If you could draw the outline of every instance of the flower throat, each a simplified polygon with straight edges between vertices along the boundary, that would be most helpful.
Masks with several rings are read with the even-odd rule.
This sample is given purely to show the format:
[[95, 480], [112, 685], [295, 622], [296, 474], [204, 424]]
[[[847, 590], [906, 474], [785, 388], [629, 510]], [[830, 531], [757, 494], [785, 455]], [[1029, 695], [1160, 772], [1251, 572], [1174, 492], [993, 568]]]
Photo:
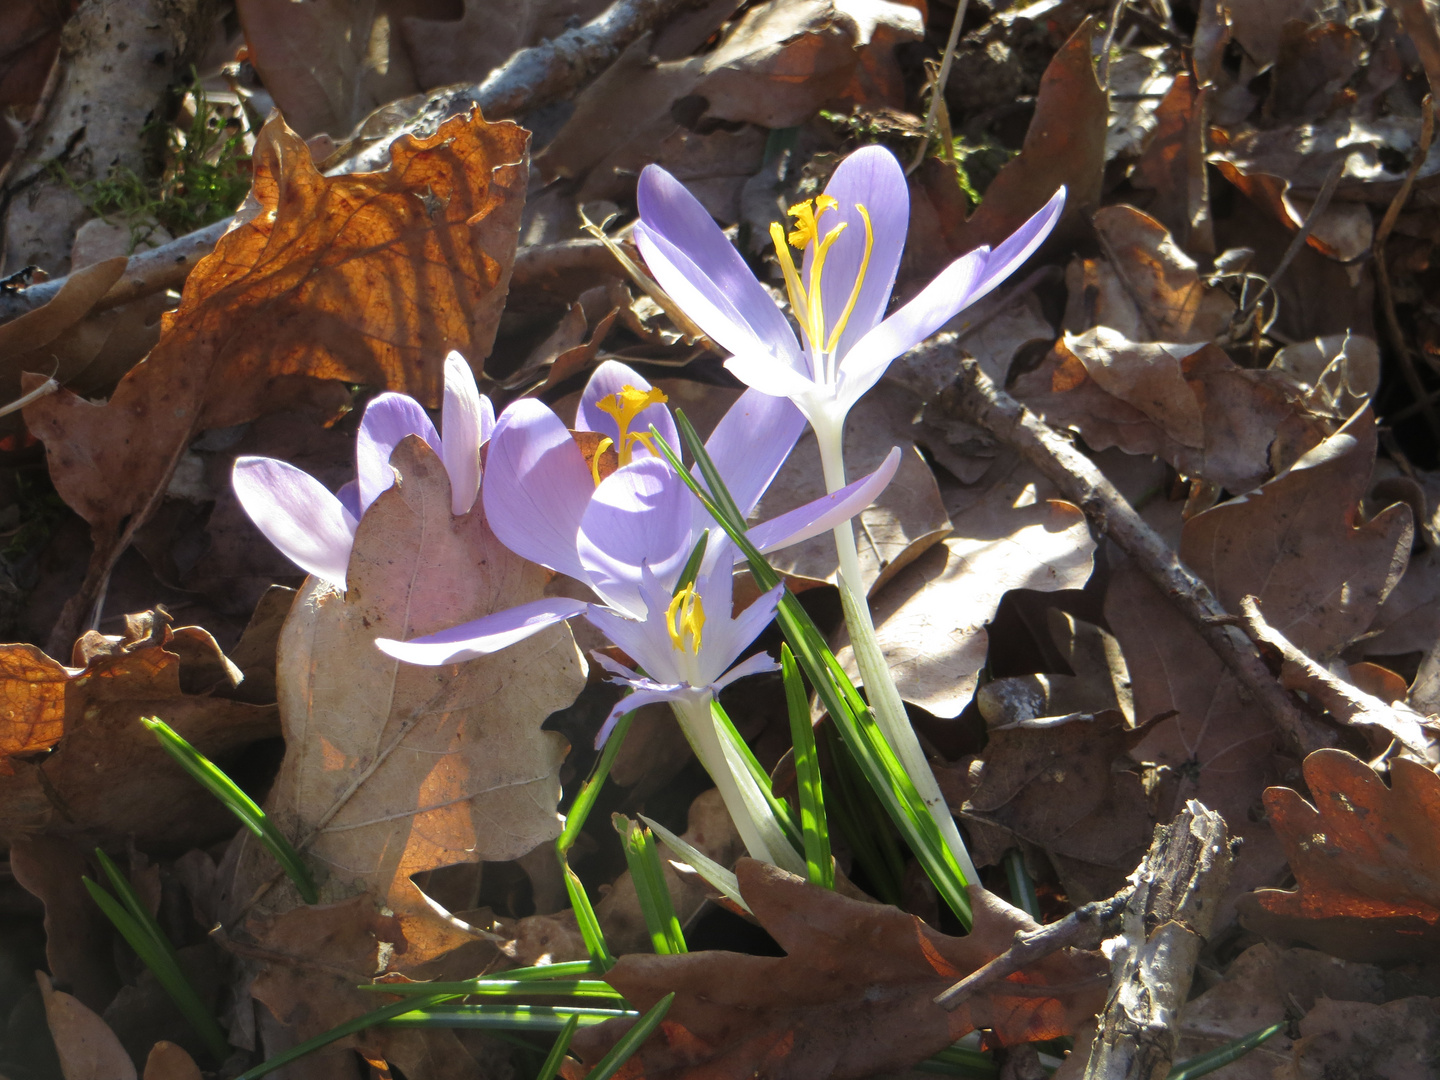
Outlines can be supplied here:
[[635, 444], [640, 443], [654, 456], [658, 457], [648, 432], [632, 432], [628, 429], [640, 412], [654, 404], [665, 404], [669, 399], [658, 387], [642, 390], [627, 384], [619, 392], [599, 398], [595, 404], [597, 408], [613, 417], [616, 421], [618, 440], [607, 437], [602, 439], [595, 450], [591, 464], [592, 477], [597, 487], [600, 482], [599, 470], [601, 457], [605, 450], [612, 448], [616, 450], [620, 467], [631, 463]]

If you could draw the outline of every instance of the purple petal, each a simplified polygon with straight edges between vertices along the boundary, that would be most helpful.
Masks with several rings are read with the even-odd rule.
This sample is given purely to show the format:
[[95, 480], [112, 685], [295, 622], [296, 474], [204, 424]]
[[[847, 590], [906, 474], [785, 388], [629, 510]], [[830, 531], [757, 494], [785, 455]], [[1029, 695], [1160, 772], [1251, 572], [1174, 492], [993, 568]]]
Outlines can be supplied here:
[[[637, 188], [637, 202], [644, 231], [649, 236], [662, 238], [685, 255], [698, 272], [725, 298], [762, 339], [795, 339], [783, 314], [706, 210], [682, 184], [662, 168], [650, 164], [643, 170]], [[686, 308], [687, 313], [699, 323], [698, 315]], [[675, 296], [663, 280], [661, 286]]]
[[418, 402], [406, 395], [395, 393], [386, 393], [378, 396], [369, 403], [360, 424], [356, 441], [357, 478], [362, 510], [369, 508], [376, 498], [394, 483], [394, 473], [390, 465], [390, 457], [397, 445], [408, 435], [418, 435], [439, 454], [443, 451], [441, 439], [432, 422]]
[[445, 385], [442, 415], [443, 445], [442, 458], [449, 476], [452, 490], [452, 513], [457, 516], [468, 513], [473, 506], [480, 487], [480, 447], [485, 442], [494, 426], [493, 407], [487, 398], [480, 394], [471, 368], [458, 352], [451, 351], [445, 361]]
[[[842, 355], [882, 320], [890, 298], [907, 233], [909, 218], [908, 188], [902, 168], [890, 151], [875, 145], [855, 151], [838, 166], [824, 193], [836, 199], [838, 206], [820, 216], [817, 224], [822, 237], [842, 222], [847, 226], [828, 251], [821, 286], [828, 337], [842, 314], [863, 261], [866, 234], [864, 220], [854, 205], [865, 205], [871, 220], [873, 244], [858, 298], [839, 341], [838, 355]], [[813, 244], [805, 250], [806, 283], [816, 248]]]
[[[706, 448], [743, 516], [748, 515], [759, 502], [806, 426], [804, 417], [788, 399], [774, 397], [752, 388], [746, 391], [725, 414], [707, 441]], [[696, 509], [708, 519], [708, 515], [697, 501]]]
[[767, 653], [761, 652], [754, 655], [732, 668], [724, 675], [711, 684], [712, 690], [718, 691], [743, 677], [780, 670], [780, 665]]
[[870, 505], [892, 478], [900, 463], [900, 451], [898, 447], [892, 450], [880, 467], [870, 474], [833, 493], [829, 494], [750, 529], [747, 536], [762, 553], [785, 547], [830, 530]]
[[713, 571], [708, 580], [702, 579], [699, 584], [708, 617], [704, 627], [699, 664], [708, 683], [720, 685], [719, 680], [740, 654], [749, 647], [771, 621], [784, 591], [783, 586], [778, 586], [759, 598], [732, 620], [729, 616], [733, 568], [729, 562]]
[[618, 611], [593, 604], [586, 613], [585, 619], [656, 679], [667, 682], [677, 682], [680, 678], [676, 664], [676, 654], [664, 623], [665, 608], [653, 609], [646, 618], [628, 617]]
[[789, 399], [799, 405], [807, 398], [816, 394], [818, 385], [809, 377], [808, 372], [776, 361], [773, 357], [763, 352], [746, 352], [735, 354], [725, 361], [725, 367], [742, 382], [761, 393], [772, 397]]
[[913, 299], [864, 336], [840, 361], [841, 383], [837, 396], [842, 408], [847, 411], [881, 376], [894, 359], [929, 336], [969, 303], [974, 283], [984, 271], [989, 251], [982, 247], [953, 262]]
[[[615, 417], [598, 407], [597, 402], [618, 393], [628, 386], [641, 390], [650, 390], [652, 385], [630, 367], [617, 361], [607, 360], [597, 367], [585, 387], [575, 421], [576, 430], [594, 431], [617, 441], [619, 433]], [[652, 423], [673, 448], [680, 449], [678, 433], [670, 410], [664, 404], [654, 404], [639, 412], [628, 428], [631, 433], [647, 433]], [[635, 449], [641, 457], [650, 456], [648, 451], [639, 443]]]
[[529, 398], [511, 404], [500, 416], [490, 440], [482, 498], [488, 523], [498, 538], [516, 554], [582, 581], [587, 580], [575, 549], [581, 521], [595, 489], [590, 470], [568, 429], [548, 407]]
[[1062, 214], [1067, 193], [1063, 185], [1052, 197], [1048, 203], [1010, 236], [995, 248], [986, 263], [984, 273], [972, 288], [968, 303], [973, 303], [986, 294], [1023, 264], [1046, 239]]
[[360, 506], [358, 484], [356, 480], [352, 479], [346, 482], [336, 491], [335, 495], [351, 518], [357, 523], [363, 515], [363, 511]]
[[597, 733], [594, 744], [596, 749], [601, 749], [622, 717], [648, 704], [665, 701], [677, 700], [687, 696], [688, 691], [683, 688], [668, 689], [656, 687], [648, 689], [636, 689], [630, 694], [620, 700], [613, 708]]
[[440, 632], [406, 641], [378, 637], [374, 643], [384, 653], [398, 660], [425, 666], [442, 666], [497, 652], [548, 627], [584, 612], [589, 605], [583, 601], [564, 598], [546, 598], [521, 605], [474, 620]]
[[619, 469], [597, 487], [580, 525], [578, 552], [589, 582], [609, 604], [642, 618], [647, 613], [643, 588], [645, 566], [662, 584], [669, 586], [688, 558], [694, 543], [691, 528], [690, 492], [664, 460], [648, 458]]
[[283, 461], [261, 457], [245, 456], [236, 459], [232, 472], [232, 485], [243, 509], [267, 539], [297, 566], [343, 590], [346, 586], [346, 573], [357, 522], [337, 497], [307, 473]]
[[635, 224], [633, 236], [652, 275], [688, 316], [722, 347], [733, 353], [758, 353], [771, 356], [792, 367], [803, 369], [805, 364], [793, 331], [772, 298], [755, 283], [759, 293], [748, 290], [733, 292], [712, 281], [688, 255], [663, 235], [649, 228], [642, 221]]

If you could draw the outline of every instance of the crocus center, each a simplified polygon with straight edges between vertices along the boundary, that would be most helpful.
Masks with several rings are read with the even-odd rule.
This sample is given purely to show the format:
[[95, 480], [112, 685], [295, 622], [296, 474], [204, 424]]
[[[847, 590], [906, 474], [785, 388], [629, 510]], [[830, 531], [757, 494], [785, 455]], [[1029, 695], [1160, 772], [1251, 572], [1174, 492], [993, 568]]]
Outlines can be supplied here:
[[[612, 446], [616, 449], [620, 466], [631, 463], [635, 443], [642, 443], [654, 456], [656, 453], [648, 432], [632, 432], [628, 429], [640, 412], [654, 404], [664, 404], [668, 400], [665, 394], [657, 388], [641, 390], [627, 384], [620, 391], [596, 400], [596, 407], [616, 419], [618, 439], [603, 439], [596, 451], [595, 460], [599, 461], [599, 455]], [[599, 472], [592, 467], [592, 472]]]
[[697, 656], [701, 646], [702, 632], [705, 620], [703, 601], [692, 583], [677, 592], [670, 604], [666, 616], [666, 627], [675, 650]]
[[[839, 369], [833, 355], [859, 297], [873, 248], [873, 231], [868, 210], [863, 204], [854, 204], [865, 226], [865, 242], [863, 255], [845, 306], [833, 323], [828, 321], [824, 309], [821, 283], [828, 251], [847, 226], [840, 222], [822, 234], [822, 217], [839, 206], [832, 196], [823, 195], [790, 207], [788, 212], [795, 220], [795, 227], [787, 236], [779, 222], [771, 222], [771, 235], [784, 276], [791, 306], [818, 366], [818, 371], [827, 382], [834, 382]], [[806, 283], [795, 267], [790, 246], [803, 250], [813, 244], [815, 248]]]

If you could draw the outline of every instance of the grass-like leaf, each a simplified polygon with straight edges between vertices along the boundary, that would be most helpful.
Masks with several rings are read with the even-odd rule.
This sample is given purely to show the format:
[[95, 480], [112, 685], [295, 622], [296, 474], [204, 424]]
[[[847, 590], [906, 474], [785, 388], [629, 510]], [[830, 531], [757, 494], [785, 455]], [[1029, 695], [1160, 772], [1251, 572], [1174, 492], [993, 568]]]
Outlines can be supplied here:
[[587, 1080], [610, 1080], [639, 1048], [661, 1022], [673, 1003], [675, 996], [673, 991], [655, 1004], [601, 1059], [587, 1076]]
[[358, 989], [404, 996], [432, 996], [436, 994], [450, 994], [466, 996], [553, 996], [623, 1000], [623, 995], [601, 980], [567, 979], [510, 978], [511, 972], [504, 972], [505, 978], [487, 978], [450, 982], [380, 983], [361, 984]]
[[676, 955], [688, 952], [681, 926], [675, 911], [653, 837], [648, 829], [621, 814], [614, 814], [612, 821], [621, 838], [625, 857], [655, 952], [660, 955]]
[[104, 852], [97, 848], [96, 855], [116, 897], [87, 876], [81, 878], [91, 897], [157, 979], [195, 1032], [199, 1035], [216, 1062], [224, 1062], [230, 1051], [228, 1040], [213, 1015], [201, 999], [184, 972], [175, 949], [124, 876]]
[[787, 644], [781, 644], [782, 669], [793, 745], [804, 852], [806, 859], [808, 878], [812, 883], [833, 890], [835, 881], [818, 755], [806, 692], [792, 652]]
[[1204, 1054], [1175, 1065], [1166, 1080], [1195, 1080], [1239, 1059], [1284, 1029], [1287, 1024], [1282, 1021], [1236, 1039]]
[[641, 814], [641, 819], [674, 854], [719, 892], [745, 911], [750, 911], [740, 892], [737, 876], [676, 835], [659, 823]]
[[575, 913], [578, 927], [592, 962], [602, 973], [614, 966], [615, 958], [608, 948], [596, 914], [583, 884], [571, 868], [565, 855], [559, 854], [567, 893]]
[[[908, 774], [877, 725], [869, 709], [800, 602], [787, 590], [782, 596], [776, 616], [784, 636], [838, 728], [845, 743], [866, 778], [939, 892], [967, 930], [973, 924], [965, 877]], [[757, 585], [764, 591], [780, 585], [780, 577], [748, 539], [745, 524], [707, 452], [683, 411], [675, 410], [676, 425], [703, 478], [704, 485], [696, 481], [677, 454], [655, 427], [650, 427], [654, 444], [746, 557]]]
[[534, 1032], [560, 1031], [575, 1017], [580, 1026], [593, 1026], [611, 1019], [639, 1017], [638, 1010], [565, 1006], [465, 1004], [443, 1003], [421, 1006], [411, 1003], [409, 1010], [384, 1021], [386, 1026], [404, 1028], [500, 1029]]
[[711, 698], [711, 712], [719, 734], [735, 757], [744, 767], [754, 780], [780, 827], [797, 851], [802, 850], [801, 830], [786, 804], [774, 796], [770, 777], [759, 763], [717, 698]]
[[284, 870], [307, 904], [317, 904], [318, 896], [312, 876], [300, 855], [259, 806], [220, 769], [165, 723], [155, 717], [140, 719], [156, 736], [162, 747], [195, 779], [208, 790], [247, 828], [254, 834]]
[[579, 1024], [579, 1016], [572, 1016], [558, 1035], [535, 1080], [555, 1080], [564, 1061], [570, 1042]]

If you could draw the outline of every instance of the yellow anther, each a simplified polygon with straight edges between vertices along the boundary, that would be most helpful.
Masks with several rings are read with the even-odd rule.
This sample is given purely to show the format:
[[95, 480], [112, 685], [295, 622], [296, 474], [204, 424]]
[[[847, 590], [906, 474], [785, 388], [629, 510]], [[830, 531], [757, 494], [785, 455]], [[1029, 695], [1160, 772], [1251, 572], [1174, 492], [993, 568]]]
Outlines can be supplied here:
[[802, 251], [819, 236], [817, 220], [825, 212], [838, 206], [837, 200], [827, 195], [821, 195], [813, 199], [796, 204], [788, 209], [788, 214], [795, 219], [795, 225], [788, 237], [789, 244]]
[[634, 442], [640, 442], [653, 452], [648, 433], [631, 433], [628, 429], [639, 413], [653, 404], [665, 404], [668, 400], [666, 396], [658, 387], [643, 391], [627, 384], [618, 393], [596, 400], [596, 407], [615, 418], [619, 439], [613, 442], [622, 466], [630, 463]]
[[594, 483], [598, 488], [601, 481], [600, 470], [603, 455], [615, 442], [606, 436], [597, 445], [591, 459], [590, 469]]
[[688, 652], [695, 656], [700, 651], [705, 615], [702, 599], [692, 583], [676, 594], [667, 610], [666, 625], [673, 646], [677, 651]]

